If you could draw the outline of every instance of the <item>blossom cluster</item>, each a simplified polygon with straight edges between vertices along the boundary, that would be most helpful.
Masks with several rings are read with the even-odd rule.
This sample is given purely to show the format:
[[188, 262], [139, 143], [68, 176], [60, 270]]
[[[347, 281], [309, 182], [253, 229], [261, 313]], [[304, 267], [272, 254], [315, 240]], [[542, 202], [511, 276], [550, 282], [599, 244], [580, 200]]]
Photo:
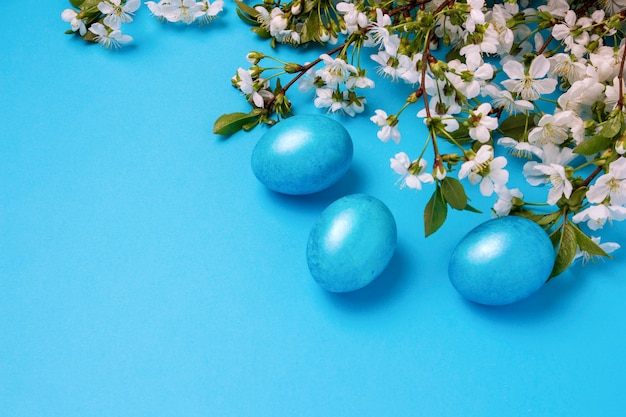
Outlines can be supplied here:
[[224, 0], [215, 0], [211, 2], [210, 0], [162, 0], [157, 3], [153, 1], [149, 1], [145, 2], [153, 15], [159, 19], [165, 20], [169, 22], [182, 22], [188, 24], [196, 22], [202, 24], [211, 22], [223, 9], [224, 4]]
[[[478, 211], [469, 205], [465, 187], [477, 186], [483, 197], [496, 196], [492, 209], [493, 216], [520, 215], [536, 221], [549, 233], [558, 255], [553, 275], [559, 275], [573, 260], [606, 257], [620, 245], [602, 243], [592, 234], [613, 221], [626, 219], [626, 86], [624, 82], [626, 0], [551, 0], [534, 2], [497, 0], [488, 6], [484, 0], [378, 0], [348, 0], [334, 3], [320, 0], [266, 1], [253, 7], [237, 0], [239, 15], [262, 37], [270, 38], [272, 47], [280, 43], [298, 46], [308, 42], [334, 45], [328, 52], [305, 64], [289, 63], [257, 51], [249, 53], [250, 68], [239, 68], [232, 83], [253, 107], [250, 113], [225, 114], [216, 121], [214, 132], [227, 135], [263, 123], [273, 124], [292, 113], [291, 101], [287, 97], [288, 88], [297, 83], [301, 92], [313, 91], [313, 105], [328, 112], [352, 116], [366, 112], [367, 90], [375, 87], [372, 71], [381, 79], [405, 84], [408, 91], [395, 110], [375, 108], [368, 117], [378, 127], [377, 138], [418, 149], [415, 159], [403, 150], [390, 159], [391, 168], [400, 176], [400, 187], [418, 190], [434, 188], [424, 216], [425, 234], [431, 234], [444, 224], [448, 207], [459, 210]], [[525, 161], [521, 174], [530, 187], [546, 187], [544, 201], [527, 201], [521, 189], [509, 187], [511, 157]], [[411, 113], [425, 124], [428, 137], [404, 139], [402, 127]]]
[[133, 16], [140, 6], [140, 0], [106, 0], [97, 2], [89, 0], [75, 0], [71, 3], [80, 10], [78, 12], [73, 9], [65, 9], [61, 15], [62, 19], [71, 24], [71, 31], [68, 33], [77, 33], [85, 39], [93, 41], [98, 43], [106, 48], [118, 48], [122, 45], [131, 42], [133, 39], [130, 35], [124, 34], [121, 29], [122, 25], [133, 21]]
[[[140, 0], [69, 0], [74, 8], [65, 9], [61, 14], [62, 20], [70, 24], [71, 28], [66, 33], [79, 35], [85, 40], [97, 43], [108, 49], [116, 49], [132, 41], [133, 37], [122, 32], [122, 25], [133, 22], [133, 17], [141, 5]], [[159, 19], [171, 22], [183, 22], [189, 24], [194, 22], [207, 23], [214, 19], [223, 10], [224, 0], [204, 0], [200, 1], [190, 0], [163, 0], [158, 3], [151, 1], [145, 3], [155, 17]]]

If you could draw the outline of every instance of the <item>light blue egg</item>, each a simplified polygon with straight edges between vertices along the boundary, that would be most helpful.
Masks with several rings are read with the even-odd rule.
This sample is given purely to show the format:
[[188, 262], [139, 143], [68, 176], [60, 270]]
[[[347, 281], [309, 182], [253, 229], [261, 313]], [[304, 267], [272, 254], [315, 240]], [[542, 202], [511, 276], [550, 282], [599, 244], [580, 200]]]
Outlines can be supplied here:
[[555, 252], [547, 233], [533, 221], [517, 216], [508, 216], [490, 220], [471, 230], [457, 245], [450, 257], [448, 272], [451, 283], [462, 296], [477, 303], [489, 305], [503, 305], [513, 303], [526, 298], [540, 289], [549, 277], [555, 261]]
[[260, 139], [253, 150], [251, 163], [253, 172], [260, 182], [269, 188], [280, 193], [295, 195], [311, 194], [327, 188], [338, 181], [349, 169], [353, 155], [353, 143], [347, 130], [338, 122], [328, 117], [319, 115], [297, 115], [284, 120], [270, 128]]
[[311, 275], [321, 287], [332, 292], [346, 292], [356, 290], [367, 285], [383, 272], [392, 257], [396, 247], [397, 229], [393, 215], [386, 205], [377, 198], [362, 194], [353, 194], [336, 200], [321, 213], [310, 233], [307, 246], [307, 262]]

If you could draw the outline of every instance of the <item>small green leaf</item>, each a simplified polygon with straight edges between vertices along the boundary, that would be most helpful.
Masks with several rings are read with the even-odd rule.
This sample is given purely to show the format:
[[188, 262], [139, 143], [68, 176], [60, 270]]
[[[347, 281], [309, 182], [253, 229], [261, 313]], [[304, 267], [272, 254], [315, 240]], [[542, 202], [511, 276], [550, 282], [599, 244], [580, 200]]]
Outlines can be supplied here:
[[464, 210], [467, 205], [468, 199], [463, 186], [457, 179], [449, 177], [445, 177], [441, 182], [441, 189], [442, 195], [445, 201], [453, 208], [457, 210]]
[[578, 245], [577, 242], [575, 228], [570, 222], [565, 222], [559, 237], [558, 243], [558, 247], [554, 266], [549, 279], [559, 275], [563, 272], [570, 266], [574, 259]]
[[424, 215], [424, 228], [425, 236], [427, 237], [439, 229], [443, 224], [447, 216], [447, 205], [443, 197], [440, 186], [438, 184], [436, 188], [425, 208]]
[[235, 133], [251, 123], [258, 121], [260, 112], [256, 109], [249, 113], [238, 112], [222, 115], [215, 121], [213, 132], [220, 135], [228, 136]]
[[250, 29], [250, 30], [260, 37], [264, 39], [267, 39], [271, 37], [271, 36], [268, 30], [262, 27], [254, 27]]
[[70, 3], [75, 7], [79, 9], [80, 9], [85, 0], [70, 0]]
[[235, 2], [240, 10], [245, 13], [251, 17], [256, 19], [256, 18], [259, 14], [259, 12], [254, 8], [248, 5], [242, 1], [240, 0], [235, 0]]
[[606, 137], [601, 134], [597, 134], [595, 135], [576, 146], [573, 150], [574, 153], [582, 155], [589, 156], [596, 154], [606, 149], [611, 143], [613, 139], [610, 137]]
[[527, 115], [520, 113], [515, 115], [510, 116], [503, 120], [499, 127], [500, 132], [505, 136], [507, 136], [516, 139], [516, 140], [524, 136], [531, 128], [535, 127], [534, 118], [534, 112]]
[[465, 211], [469, 211], [474, 213], [478, 213], [479, 214], [483, 212], [479, 210], [467, 203], [464, 209]]
[[612, 257], [608, 254], [596, 243], [576, 226], [572, 224], [573, 231], [575, 232], [576, 240], [578, 247], [583, 251], [595, 256], [601, 256], [606, 257], [612, 259]]

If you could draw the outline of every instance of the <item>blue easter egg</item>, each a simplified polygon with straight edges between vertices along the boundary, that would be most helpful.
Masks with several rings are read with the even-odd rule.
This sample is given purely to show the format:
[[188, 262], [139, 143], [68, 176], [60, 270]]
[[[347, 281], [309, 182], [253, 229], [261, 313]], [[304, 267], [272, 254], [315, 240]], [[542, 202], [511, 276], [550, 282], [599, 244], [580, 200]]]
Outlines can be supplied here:
[[490, 220], [471, 230], [457, 245], [450, 257], [448, 272], [451, 283], [462, 296], [477, 303], [489, 305], [503, 305], [520, 301], [540, 289], [550, 276], [555, 260], [555, 251], [547, 234], [541, 227], [531, 220], [516, 216], [508, 216]]
[[307, 262], [311, 275], [321, 287], [332, 292], [348, 292], [364, 287], [375, 279], [386, 267], [392, 257], [396, 247], [397, 235], [396, 223], [392, 214], [386, 205], [378, 199], [368, 195], [354, 194], [336, 200], [321, 213], [310, 233], [307, 246]]
[[269, 188], [280, 193], [295, 195], [311, 194], [323, 190], [336, 182], [348, 171], [353, 155], [353, 143], [347, 130], [338, 122], [328, 117], [319, 115], [297, 115], [284, 120], [270, 128], [260, 139], [253, 150], [251, 163], [253, 172], [259, 181]]

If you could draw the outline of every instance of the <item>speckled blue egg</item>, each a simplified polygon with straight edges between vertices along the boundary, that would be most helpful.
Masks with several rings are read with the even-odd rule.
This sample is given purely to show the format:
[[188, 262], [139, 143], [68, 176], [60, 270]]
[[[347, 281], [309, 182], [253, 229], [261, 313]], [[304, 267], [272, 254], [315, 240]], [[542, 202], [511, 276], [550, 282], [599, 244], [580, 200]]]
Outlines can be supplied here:
[[477, 303], [489, 305], [503, 305], [513, 303], [526, 298], [540, 289], [549, 277], [555, 261], [555, 250], [546, 232], [533, 221], [517, 216], [508, 216], [490, 220], [476, 227], [463, 237], [451, 254], [448, 271], [450, 280], [455, 289], [464, 297]]
[[347, 292], [359, 289], [367, 285], [383, 272], [392, 257], [396, 247], [397, 229], [393, 215], [387, 206], [377, 198], [362, 194], [353, 194], [336, 200], [321, 213], [310, 233], [307, 246], [307, 262], [311, 275], [322, 288], [332, 292]]
[[297, 115], [284, 120], [273, 126], [262, 136], [253, 150], [251, 163], [253, 172], [259, 181], [269, 188], [280, 193], [295, 195], [311, 194], [327, 188], [338, 181], [349, 169], [353, 155], [353, 143], [347, 130], [338, 122], [328, 117], [319, 115]]

